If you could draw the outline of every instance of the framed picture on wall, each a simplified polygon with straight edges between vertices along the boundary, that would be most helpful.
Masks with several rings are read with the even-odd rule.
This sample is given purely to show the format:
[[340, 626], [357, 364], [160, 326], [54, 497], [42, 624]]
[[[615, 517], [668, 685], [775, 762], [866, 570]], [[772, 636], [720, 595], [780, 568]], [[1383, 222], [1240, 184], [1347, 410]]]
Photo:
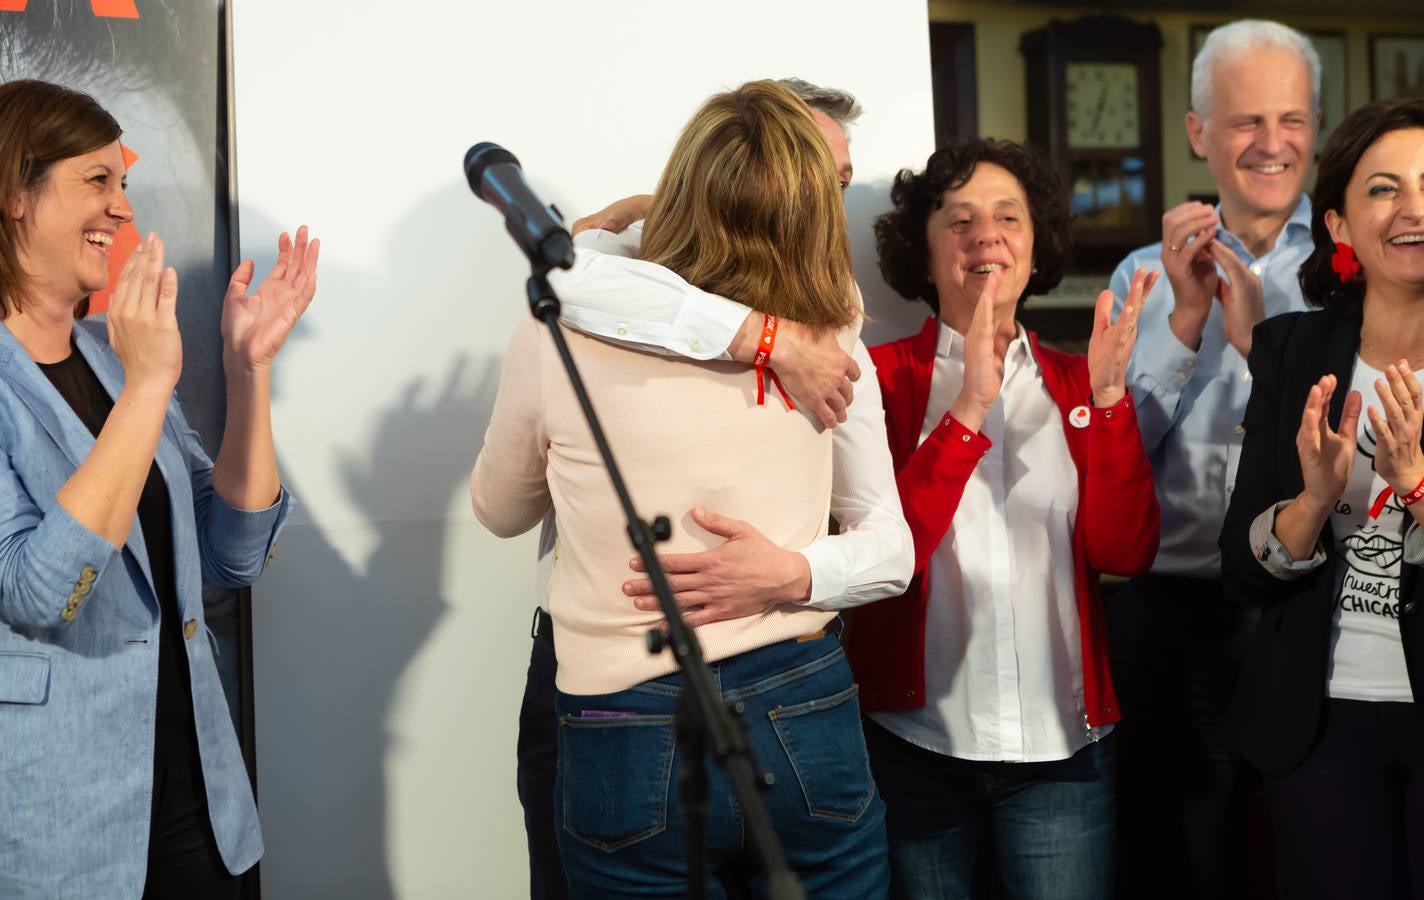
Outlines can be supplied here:
[[1348, 111], [1346, 77], [1347, 69], [1347, 41], [1344, 32], [1306, 31], [1320, 58], [1321, 64], [1320, 126], [1317, 134], [1315, 152], [1318, 159], [1328, 137], [1343, 119]]
[[1186, 83], [1187, 89], [1186, 104], [1186, 110], [1191, 110], [1191, 89], [1193, 64], [1205, 41], [1210, 32], [1218, 26], [1214, 24], [1197, 24], [1190, 27], [1189, 36], [1189, 51], [1186, 62]]
[[936, 148], [949, 141], [970, 139], [978, 135], [977, 85], [974, 24], [930, 22], [930, 55]]
[[1370, 45], [1371, 99], [1390, 99], [1408, 97], [1424, 97], [1424, 35], [1370, 35]]
[[[1348, 111], [1347, 102], [1347, 40], [1343, 31], [1305, 31], [1321, 61], [1321, 121], [1315, 148], [1317, 159], [1323, 148], [1326, 140]], [[1193, 25], [1190, 30], [1191, 52], [1188, 62], [1188, 83], [1190, 92], [1191, 65], [1208, 35], [1217, 25]]]

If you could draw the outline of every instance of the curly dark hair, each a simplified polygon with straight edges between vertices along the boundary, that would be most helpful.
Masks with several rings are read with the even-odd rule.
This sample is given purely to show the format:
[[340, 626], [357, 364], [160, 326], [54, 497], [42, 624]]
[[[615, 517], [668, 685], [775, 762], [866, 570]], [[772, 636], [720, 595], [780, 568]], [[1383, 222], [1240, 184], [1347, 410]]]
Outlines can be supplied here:
[[1379, 138], [1392, 131], [1424, 127], [1424, 97], [1415, 99], [1374, 101], [1357, 109], [1344, 119], [1329, 138], [1321, 156], [1312, 202], [1311, 232], [1315, 248], [1299, 269], [1298, 277], [1304, 299], [1315, 306], [1354, 314], [1361, 309], [1365, 292], [1365, 278], [1358, 278], [1343, 283], [1333, 269], [1331, 262], [1335, 244], [1325, 223], [1325, 214], [1331, 209], [1343, 215], [1346, 189], [1361, 157]]
[[897, 174], [890, 193], [894, 209], [880, 216], [874, 224], [880, 272], [887, 283], [906, 299], [924, 301], [939, 315], [937, 288], [928, 281], [929, 266], [926, 227], [930, 214], [941, 206], [944, 192], [965, 186], [979, 162], [995, 163], [1015, 176], [1027, 196], [1034, 240], [1034, 269], [1019, 303], [1029, 296], [1047, 293], [1060, 283], [1071, 254], [1070, 211], [1059, 172], [1036, 150], [1023, 144], [988, 137], [949, 144], [931, 154], [922, 173], [904, 169]]

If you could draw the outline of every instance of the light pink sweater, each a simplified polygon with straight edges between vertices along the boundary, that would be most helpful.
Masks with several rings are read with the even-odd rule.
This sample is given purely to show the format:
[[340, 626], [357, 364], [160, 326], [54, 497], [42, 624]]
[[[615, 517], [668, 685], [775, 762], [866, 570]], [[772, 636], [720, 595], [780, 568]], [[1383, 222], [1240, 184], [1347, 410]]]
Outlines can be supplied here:
[[[673, 520], [673, 539], [659, 546], [660, 553], [694, 552], [718, 546], [723, 539], [696, 526], [689, 513], [694, 506], [747, 521], [778, 546], [800, 550], [827, 532], [831, 482], [831, 437], [799, 412], [791, 412], [769, 384], [766, 405], [757, 407], [755, 371], [742, 364], [657, 355], [599, 341], [564, 329], [640, 516], [667, 515]], [[661, 614], [639, 611], [621, 590], [633, 552], [617, 500], [551, 340], [541, 324], [526, 318], [516, 329], [505, 356], [499, 392], [484, 443], [471, 476], [474, 513], [491, 532], [508, 538], [537, 525], [552, 500], [560, 539], [548, 592], [559, 665], [557, 683], [561, 691], [582, 695], [612, 693], [667, 674], [676, 668], [670, 651], [652, 657], [644, 647], [644, 634], [660, 620]], [[763, 614], [698, 627], [706, 658], [711, 662], [822, 628], [833, 614], [808, 607], [784, 605]], [[858, 334], [858, 324], [841, 332], [841, 344], [849, 350]]]

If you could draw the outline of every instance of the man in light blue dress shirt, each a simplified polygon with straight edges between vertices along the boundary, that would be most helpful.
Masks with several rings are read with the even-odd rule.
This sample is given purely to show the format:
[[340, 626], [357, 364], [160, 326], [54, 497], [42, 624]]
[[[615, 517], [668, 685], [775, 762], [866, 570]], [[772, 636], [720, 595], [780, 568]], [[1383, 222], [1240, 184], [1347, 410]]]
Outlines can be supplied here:
[[1163, 241], [1131, 253], [1116, 269], [1110, 285], [1121, 308], [1135, 268], [1158, 268], [1165, 274], [1144, 306], [1129, 379], [1162, 510], [1161, 547], [1150, 574], [1134, 580], [1109, 603], [1115, 674], [1124, 716], [1119, 729], [1120, 897], [1228, 898], [1244, 895], [1245, 811], [1241, 802], [1246, 771], [1226, 746], [1225, 717], [1243, 651], [1258, 619], [1258, 609], [1228, 606], [1223, 599], [1217, 541], [1235, 479], [1251, 382], [1246, 363], [1253, 327], [1266, 317], [1304, 308], [1296, 272], [1312, 249], [1309, 199], [1301, 192], [1312, 162], [1318, 121], [1319, 59], [1306, 37], [1276, 23], [1246, 20], [1213, 30], [1194, 61], [1187, 133], [1195, 153], [1206, 158], [1220, 197], [1218, 207], [1187, 201], [1163, 216]]

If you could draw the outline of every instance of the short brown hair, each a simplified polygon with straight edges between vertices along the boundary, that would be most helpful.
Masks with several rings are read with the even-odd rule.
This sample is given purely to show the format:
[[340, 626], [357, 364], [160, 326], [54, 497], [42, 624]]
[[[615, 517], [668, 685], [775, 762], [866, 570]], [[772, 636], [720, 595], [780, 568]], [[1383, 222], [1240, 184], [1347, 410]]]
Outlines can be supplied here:
[[782, 84], [758, 80], [709, 98], [683, 129], [659, 181], [642, 242], [642, 257], [669, 268], [699, 288], [735, 299], [762, 312], [783, 316], [814, 327], [847, 326], [862, 315], [853, 275], [842, 197], [828, 145], [804, 103]]
[[[119, 139], [122, 131], [116, 120], [88, 94], [38, 80], [17, 80], [0, 85], [0, 318], [8, 318], [27, 298], [33, 276], [21, 269], [18, 258], [19, 222], [11, 215], [15, 202], [25, 194], [42, 188], [54, 163], [98, 150]], [[88, 298], [75, 309], [79, 319], [87, 312]]]
[[1316, 182], [1311, 204], [1311, 228], [1314, 248], [1299, 270], [1298, 276], [1303, 298], [1312, 305], [1348, 313], [1358, 313], [1362, 307], [1365, 291], [1365, 277], [1342, 282], [1330, 262], [1336, 245], [1325, 223], [1326, 211], [1333, 210], [1343, 216], [1346, 190], [1361, 157], [1378, 140], [1391, 131], [1424, 127], [1424, 99], [1417, 99], [1375, 101], [1358, 108], [1345, 118], [1330, 136], [1319, 160]]

